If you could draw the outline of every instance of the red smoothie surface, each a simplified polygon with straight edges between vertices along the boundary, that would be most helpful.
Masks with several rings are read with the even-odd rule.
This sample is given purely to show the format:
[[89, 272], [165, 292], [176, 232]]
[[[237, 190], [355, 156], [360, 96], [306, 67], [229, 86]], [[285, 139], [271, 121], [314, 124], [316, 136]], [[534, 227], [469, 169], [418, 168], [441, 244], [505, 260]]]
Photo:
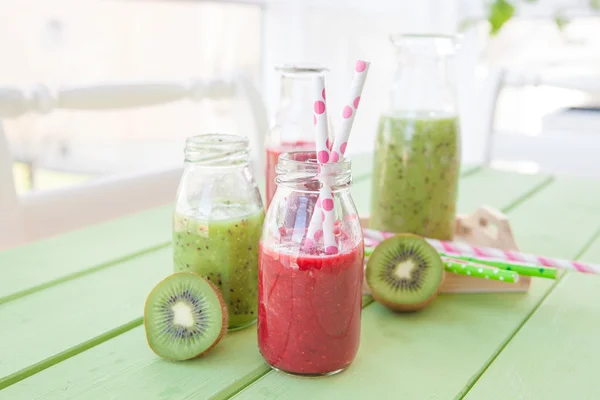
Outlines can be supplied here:
[[335, 255], [315, 254], [303, 254], [299, 248], [291, 249], [282, 248], [278, 249], [261, 246], [259, 254], [259, 294], [258, 339], [260, 351], [270, 365], [287, 372], [309, 375], [320, 375], [343, 369], [351, 363], [358, 351], [360, 335], [360, 318], [362, 307], [363, 247], [361, 243], [355, 247]]
[[284, 143], [274, 146], [269, 146], [266, 151], [266, 209], [269, 206], [276, 190], [277, 186], [275, 182], [276, 175], [275, 168], [278, 162], [278, 158], [281, 153], [296, 151], [315, 151], [315, 143], [313, 142], [298, 141], [291, 143]]

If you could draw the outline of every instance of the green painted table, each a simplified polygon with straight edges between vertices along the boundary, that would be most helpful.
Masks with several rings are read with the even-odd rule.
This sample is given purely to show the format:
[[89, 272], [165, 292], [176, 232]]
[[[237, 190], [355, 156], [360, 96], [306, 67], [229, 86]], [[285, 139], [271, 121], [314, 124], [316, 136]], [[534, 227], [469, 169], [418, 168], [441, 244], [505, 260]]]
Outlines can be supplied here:
[[[257, 351], [255, 327], [229, 334], [220, 345], [201, 359], [179, 363], [160, 360], [147, 348], [142, 323], [143, 302], [152, 287], [171, 271], [170, 226], [170, 206], [144, 212], [0, 253], [0, 400], [9, 399], [325, 399], [456, 399], [600, 399], [600, 387], [594, 381], [600, 362], [600, 277], [567, 272], [558, 282], [535, 279], [529, 293], [465, 294], [442, 295], [428, 308], [419, 314], [396, 315], [365, 298], [360, 351], [352, 367], [338, 376], [318, 379], [292, 377], [269, 369]], [[467, 213], [486, 203], [508, 214], [519, 245], [526, 252], [600, 263], [600, 181], [541, 175], [525, 175], [482, 168], [463, 168], [458, 210]], [[368, 211], [370, 158], [356, 157], [353, 194], [360, 212]]]

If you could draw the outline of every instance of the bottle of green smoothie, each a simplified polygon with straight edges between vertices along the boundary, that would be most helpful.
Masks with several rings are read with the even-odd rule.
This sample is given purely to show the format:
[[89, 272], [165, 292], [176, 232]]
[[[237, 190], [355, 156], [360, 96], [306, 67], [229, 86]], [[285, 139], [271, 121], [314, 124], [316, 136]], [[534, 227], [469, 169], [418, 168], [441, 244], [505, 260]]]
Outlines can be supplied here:
[[264, 211], [260, 193], [250, 170], [248, 139], [240, 136], [217, 134], [208, 134], [188, 138], [185, 150], [185, 167], [178, 190], [173, 223], [173, 252], [175, 272], [196, 272], [210, 280], [223, 294], [229, 313], [229, 330], [239, 329], [250, 325], [256, 321], [258, 302], [258, 247], [262, 230]]
[[392, 86], [391, 104], [388, 110], [381, 115], [375, 142], [370, 223], [371, 228], [392, 232], [407, 232], [442, 240], [452, 239], [455, 225], [456, 202], [460, 162], [460, 136], [454, 87], [450, 77], [450, 61], [455, 49], [454, 38], [447, 36], [413, 35], [399, 35], [391, 38], [398, 49], [399, 67]]

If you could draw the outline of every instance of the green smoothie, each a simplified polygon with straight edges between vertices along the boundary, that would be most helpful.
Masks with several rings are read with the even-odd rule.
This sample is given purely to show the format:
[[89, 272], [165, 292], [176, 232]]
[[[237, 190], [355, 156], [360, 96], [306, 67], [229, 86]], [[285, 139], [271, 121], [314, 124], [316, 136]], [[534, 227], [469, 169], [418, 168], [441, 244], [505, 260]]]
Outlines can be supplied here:
[[258, 250], [264, 216], [264, 211], [250, 210], [246, 207], [238, 205], [224, 204], [221, 210], [212, 210], [210, 220], [198, 214], [192, 215], [174, 214], [174, 227], [173, 241], [174, 251], [174, 272], [192, 271], [203, 275], [219, 288], [227, 304], [229, 315], [229, 329], [238, 329], [252, 324], [257, 319], [258, 293]]
[[408, 232], [442, 240], [451, 240], [454, 232], [460, 157], [460, 141], [458, 119], [453, 116], [441, 116], [425, 113], [406, 115], [385, 115], [381, 117], [377, 134], [374, 158], [370, 227], [378, 230], [392, 232]]

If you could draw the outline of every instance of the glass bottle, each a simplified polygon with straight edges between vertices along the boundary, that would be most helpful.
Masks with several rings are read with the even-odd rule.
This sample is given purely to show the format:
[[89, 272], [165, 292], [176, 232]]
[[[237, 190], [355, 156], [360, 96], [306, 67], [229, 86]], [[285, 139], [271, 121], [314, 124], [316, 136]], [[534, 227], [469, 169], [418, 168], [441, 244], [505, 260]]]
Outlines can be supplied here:
[[229, 312], [229, 330], [242, 328], [255, 322], [257, 317], [258, 248], [264, 217], [264, 210], [260, 194], [249, 166], [249, 146], [247, 138], [233, 135], [219, 134], [206, 134], [187, 138], [185, 150], [185, 166], [178, 190], [173, 221], [173, 255], [175, 272], [196, 272], [208, 279], [222, 292]]
[[330, 177], [334, 203], [334, 220], [333, 231], [338, 249], [337, 254], [326, 254], [322, 237], [310, 246], [306, 239], [308, 226], [319, 195], [318, 167], [313, 151], [284, 153], [280, 156], [276, 171], [277, 189], [267, 213], [263, 230], [259, 260], [259, 300], [258, 341], [261, 354], [272, 367], [289, 373], [301, 375], [331, 375], [344, 370], [353, 360], [358, 350], [360, 333], [364, 249], [361, 226], [350, 192], [351, 181], [350, 162], [346, 160], [321, 169], [321, 175]]
[[327, 70], [318, 66], [311, 67], [307, 66], [286, 65], [275, 68], [280, 77], [280, 94], [272, 128], [266, 138], [266, 205], [267, 209], [276, 190], [275, 177], [275, 168], [278, 162], [278, 158], [281, 153], [293, 151], [310, 151], [315, 150], [315, 138], [314, 138], [312, 89], [313, 79], [318, 76], [322, 76]]
[[391, 107], [381, 115], [375, 143], [372, 188], [371, 210], [369, 226], [377, 230], [393, 232], [408, 232], [442, 240], [452, 239], [454, 231], [458, 182], [460, 165], [460, 135], [454, 84], [450, 76], [450, 63], [455, 50], [455, 44], [452, 36], [400, 35], [391, 38], [398, 51], [399, 64], [391, 92]]

